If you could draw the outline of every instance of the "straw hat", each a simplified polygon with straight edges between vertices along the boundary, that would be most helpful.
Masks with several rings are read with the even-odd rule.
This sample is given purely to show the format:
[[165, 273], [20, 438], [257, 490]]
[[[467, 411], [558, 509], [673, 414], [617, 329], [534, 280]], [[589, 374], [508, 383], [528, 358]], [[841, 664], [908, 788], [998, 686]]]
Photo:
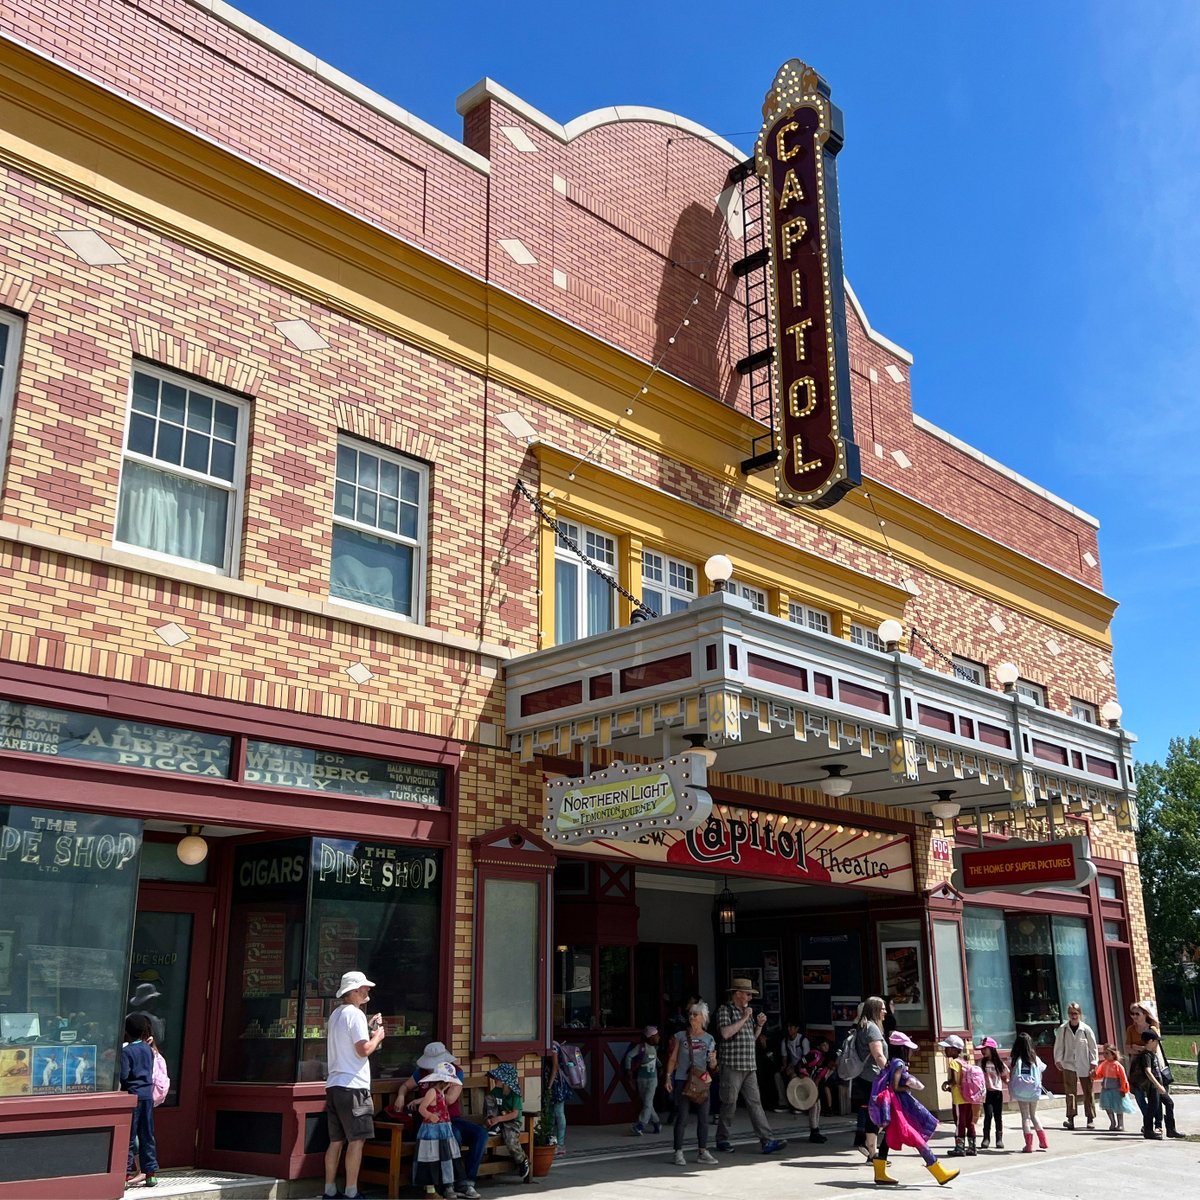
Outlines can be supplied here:
[[801, 1111], [809, 1110], [816, 1102], [818, 1098], [818, 1090], [813, 1080], [807, 1077], [798, 1077], [790, 1080], [787, 1086], [787, 1101], [792, 1108]]

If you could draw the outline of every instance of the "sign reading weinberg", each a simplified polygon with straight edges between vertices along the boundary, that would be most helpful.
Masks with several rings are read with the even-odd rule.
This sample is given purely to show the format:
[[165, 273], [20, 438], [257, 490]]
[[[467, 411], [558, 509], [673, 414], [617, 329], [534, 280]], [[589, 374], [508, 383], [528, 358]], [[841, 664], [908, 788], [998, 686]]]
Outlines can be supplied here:
[[548, 809], [543, 828], [550, 840], [576, 842], [602, 838], [632, 841], [654, 828], [691, 829], [705, 822], [713, 804], [707, 790], [707, 768], [702, 756], [684, 754], [666, 761], [652, 764], [617, 764], [584, 777], [549, 780], [547, 785]]

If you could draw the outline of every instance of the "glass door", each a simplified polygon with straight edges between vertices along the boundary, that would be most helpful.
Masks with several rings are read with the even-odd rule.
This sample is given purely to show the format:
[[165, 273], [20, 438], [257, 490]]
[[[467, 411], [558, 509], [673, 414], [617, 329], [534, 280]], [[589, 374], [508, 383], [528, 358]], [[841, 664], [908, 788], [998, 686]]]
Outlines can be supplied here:
[[155, 1132], [161, 1166], [195, 1166], [207, 1022], [207, 996], [211, 965], [214, 901], [210, 889], [142, 883], [139, 893], [128, 994], [129, 1012], [143, 1012], [149, 1017], [156, 1041], [167, 1062], [172, 1085], [166, 1101], [155, 1111]]

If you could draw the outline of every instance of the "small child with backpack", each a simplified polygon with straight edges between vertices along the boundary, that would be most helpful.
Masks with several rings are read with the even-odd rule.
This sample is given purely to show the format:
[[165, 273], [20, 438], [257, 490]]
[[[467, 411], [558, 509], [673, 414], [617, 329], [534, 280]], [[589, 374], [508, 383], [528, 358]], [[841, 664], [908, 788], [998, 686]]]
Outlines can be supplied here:
[[555, 1040], [552, 1045], [551, 1052], [543, 1061], [543, 1102], [548, 1105], [551, 1127], [555, 1143], [561, 1150], [565, 1145], [566, 1120], [565, 1113], [566, 1104], [574, 1095], [574, 1088], [584, 1086], [586, 1076], [582, 1053], [578, 1046], [561, 1044]]
[[1003, 1063], [999, 1055], [997, 1042], [992, 1037], [985, 1037], [980, 1046], [982, 1064], [986, 1085], [986, 1092], [984, 1100], [983, 1133], [980, 1149], [988, 1149], [991, 1143], [991, 1128], [994, 1120], [996, 1137], [995, 1144], [997, 1149], [1004, 1149], [1002, 1124], [1003, 1102], [1003, 1089], [1009, 1078], [1009, 1069]]
[[977, 1155], [975, 1106], [983, 1104], [986, 1091], [985, 1077], [981, 1068], [975, 1064], [973, 1047], [968, 1056], [963, 1038], [951, 1034], [938, 1043], [946, 1055], [948, 1075], [941, 1088], [951, 1093], [956, 1122], [955, 1148], [946, 1156], [952, 1157], [973, 1156]]
[[1046, 1134], [1037, 1116], [1037, 1105], [1042, 1091], [1041, 1082], [1043, 1067], [1034, 1050], [1031, 1038], [1027, 1033], [1021, 1033], [1016, 1036], [1010, 1055], [1010, 1095], [1017, 1102], [1021, 1116], [1024, 1141], [1023, 1153], [1032, 1153], [1035, 1132], [1041, 1150], [1048, 1150]]
[[639, 1114], [631, 1129], [634, 1135], [641, 1135], [648, 1131], [657, 1134], [662, 1129], [653, 1105], [658, 1085], [658, 1057], [659, 1031], [656, 1026], [645, 1026], [640, 1042], [633, 1043], [623, 1057], [622, 1063], [630, 1093], [637, 1098], [639, 1105]]

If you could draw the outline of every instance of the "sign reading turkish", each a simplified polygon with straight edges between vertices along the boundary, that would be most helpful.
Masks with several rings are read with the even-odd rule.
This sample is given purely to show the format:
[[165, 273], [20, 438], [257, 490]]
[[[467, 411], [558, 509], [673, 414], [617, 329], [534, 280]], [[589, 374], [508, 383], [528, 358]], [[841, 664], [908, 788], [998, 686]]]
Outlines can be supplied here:
[[914, 891], [910, 837], [904, 834], [870, 831], [826, 821], [773, 813], [721, 808], [699, 826], [685, 831], [671, 826], [640, 831], [633, 840], [597, 836], [579, 851], [657, 864], [712, 868], [716, 873], [782, 880], [804, 885], [855, 887], [907, 893]]
[[955, 868], [950, 881], [960, 892], [1000, 891], [1027, 892], [1043, 888], [1078, 889], [1087, 886], [1097, 874], [1091, 860], [1089, 838], [1081, 836], [1045, 843], [1012, 840], [995, 849], [977, 849], [955, 848], [954, 853]]
[[844, 289], [835, 159], [843, 143], [841, 112], [829, 102], [829, 88], [816, 72], [794, 58], [781, 66], [763, 105], [764, 121], [755, 150], [756, 171], [764, 182], [770, 255], [770, 287], [775, 352], [773, 370], [781, 454], [776, 467], [777, 496], [782, 503], [829, 507], [861, 482], [858, 448], [853, 442]]
[[661, 828], [690, 829], [702, 823], [711, 813], [711, 799], [706, 789], [708, 769], [702, 756], [685, 754], [664, 762], [646, 765], [618, 763], [583, 778], [554, 779], [547, 782], [548, 810], [543, 826], [550, 840], [573, 842], [602, 837], [625, 841], [639, 838], [643, 830]]

